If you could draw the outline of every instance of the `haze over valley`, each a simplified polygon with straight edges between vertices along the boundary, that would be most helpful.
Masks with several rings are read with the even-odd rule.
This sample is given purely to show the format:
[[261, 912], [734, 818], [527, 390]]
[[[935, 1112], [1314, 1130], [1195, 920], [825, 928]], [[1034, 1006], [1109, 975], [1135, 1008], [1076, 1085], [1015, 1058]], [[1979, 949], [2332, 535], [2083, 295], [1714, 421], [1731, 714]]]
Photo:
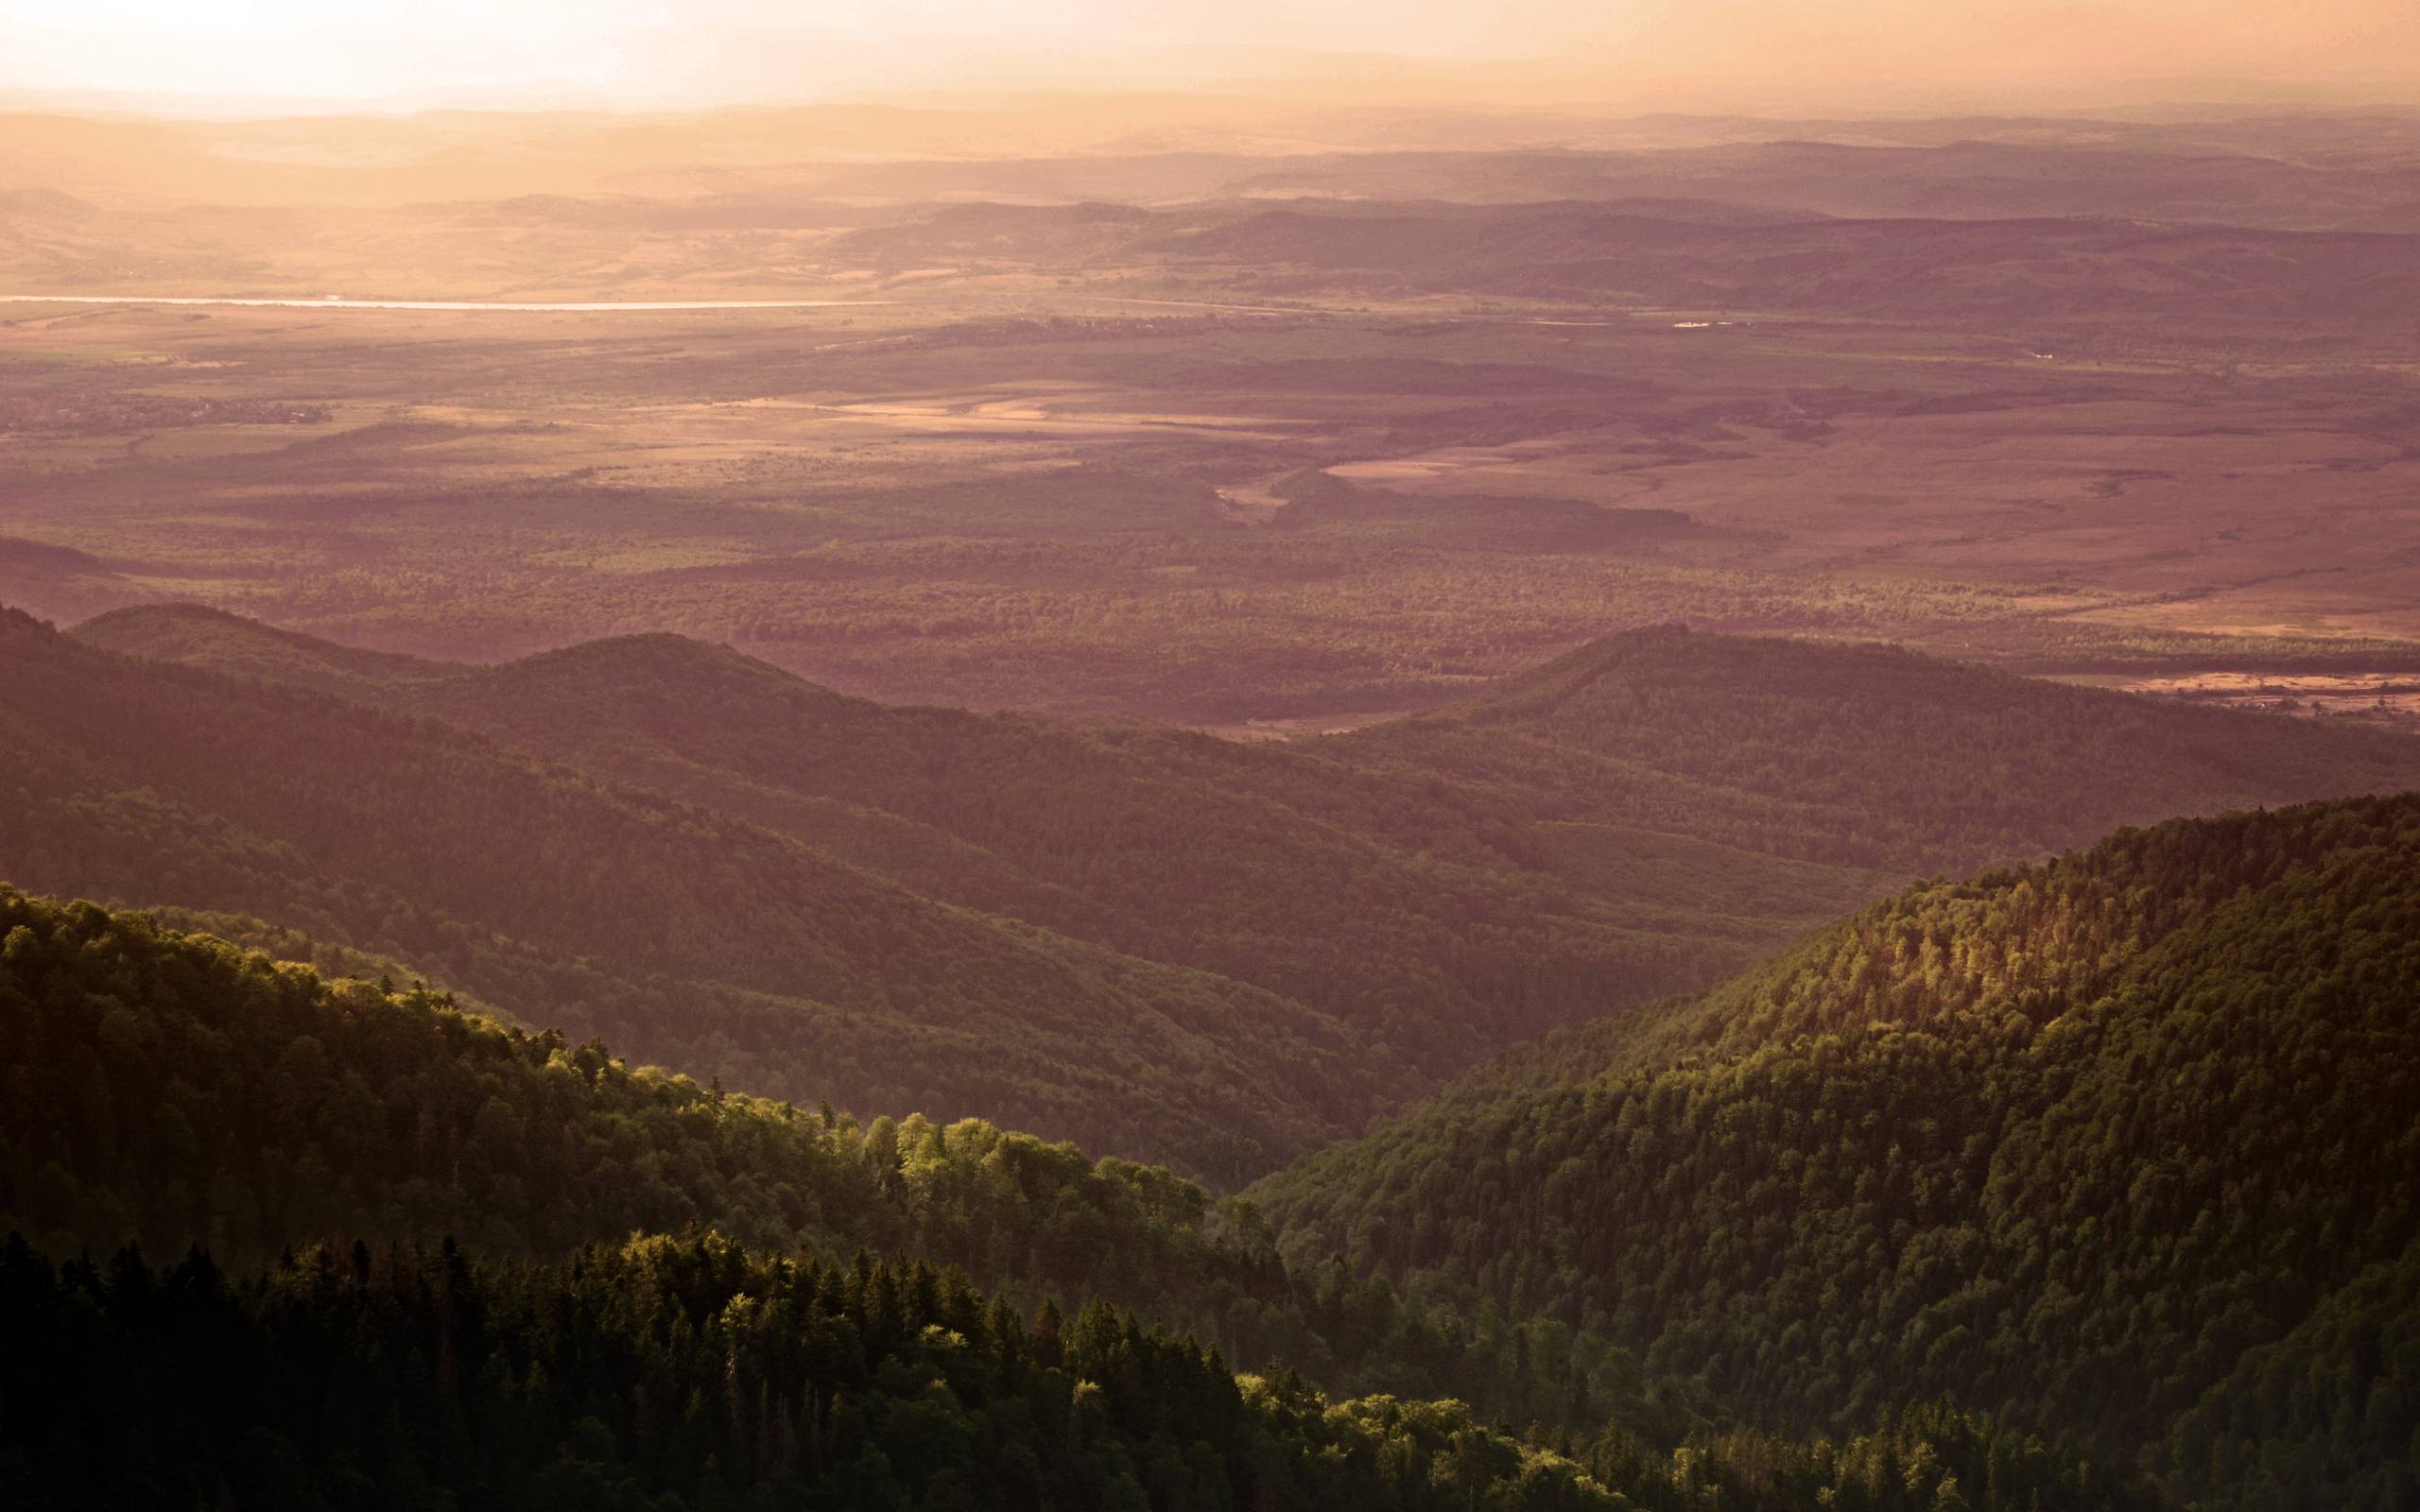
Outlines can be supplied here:
[[173, 13], [112, 0], [75, 17], [24, 14], [0, 70], [0, 1476], [26, 1506], [1618, 1509], [1662, 1512], [2393, 1512], [2420, 1503], [2420, 31], [2399, 7], [1988, 6], [1953, 20], [1887, 0], [1708, 7], [896, 7], [296, 10], [277, 0]]

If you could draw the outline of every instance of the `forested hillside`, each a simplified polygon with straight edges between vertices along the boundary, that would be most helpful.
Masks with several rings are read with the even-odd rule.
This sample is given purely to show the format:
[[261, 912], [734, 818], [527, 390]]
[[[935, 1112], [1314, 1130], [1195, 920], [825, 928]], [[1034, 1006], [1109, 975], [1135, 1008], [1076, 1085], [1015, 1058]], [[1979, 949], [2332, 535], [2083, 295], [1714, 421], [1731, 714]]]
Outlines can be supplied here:
[[1253, 1190], [1296, 1258], [1340, 1252], [1401, 1281], [1557, 1317], [1636, 1350], [1650, 1373], [1679, 1372], [1757, 1422], [1800, 1428], [1854, 1423], [1891, 1403], [1944, 1398], [2036, 1428], [2072, 1448], [2143, 1464], [2182, 1493], [2260, 1507], [2398, 1507], [2420, 1492], [2420, 1369], [2407, 1308], [2420, 1222], [2411, 1177], [2420, 1161], [2420, 795], [2163, 824], [2041, 867], [1916, 889], [1851, 919], [1771, 966], [1665, 1013], [1656, 1026], [1570, 1035], [1368, 1141], [1320, 1154]]
[[[1009, 1506], [1594, 1508], [2031, 1512], [2155, 1506], [2147, 1491], [1989, 1420], [1938, 1410], [1905, 1415], [1835, 1445], [1704, 1426], [1650, 1402], [1558, 1395], [1568, 1380], [1612, 1382], [1625, 1366], [1552, 1325], [1435, 1311], [1327, 1267], [1289, 1273], [1251, 1214], [1168, 1174], [990, 1127], [811, 1113], [627, 1067], [603, 1049], [487, 1022], [425, 991], [341, 980], [129, 916], [0, 892], [0, 1311], [16, 1322], [0, 1364], [0, 1468], [26, 1507], [233, 1501], [249, 1507], [486, 1505], [746, 1506], [764, 1497], [842, 1508]], [[1235, 1378], [1230, 1361], [1471, 1400], [1325, 1400], [1290, 1371]], [[1482, 1418], [1543, 1410], [1575, 1420], [1516, 1439]], [[210, 1249], [157, 1271], [131, 1246], [100, 1266], [86, 1257], [137, 1240], [154, 1255]]]
[[[302, 687], [475, 730], [503, 746], [813, 846], [926, 898], [1014, 919], [1111, 950], [1273, 991], [1367, 1055], [1365, 1075], [1288, 1076], [1316, 1116], [1343, 1130], [1528, 1036], [1710, 982], [1916, 874], [2037, 857], [2128, 821], [2420, 784], [2420, 745], [2380, 731], [2201, 709], [2021, 679], [1886, 649], [1650, 630], [1612, 636], [1448, 712], [1317, 741], [1246, 746], [1160, 727], [880, 705], [834, 694], [730, 650], [667, 635], [596, 642], [487, 669], [374, 655], [194, 607], [160, 606], [108, 614], [75, 632], [94, 644]], [[1214, 1163], [1199, 1144], [1032, 1102], [954, 1104], [1222, 1176], [1251, 1163], [1241, 1147]], [[821, 1093], [754, 1072], [762, 1051], [663, 1043], [636, 1010], [604, 1025], [619, 1042], [757, 1090]], [[448, 982], [545, 1013], [567, 993], [533, 975], [472, 977], [448, 960]], [[295, 923], [381, 950], [396, 944], [324, 909]], [[836, 1098], [858, 1108], [935, 1104], [841, 1080]], [[255, 893], [241, 901], [113, 891], [112, 896], [279, 913]], [[1299, 1152], [1306, 1137], [1290, 1128], [1252, 1135], [1262, 1149]], [[110, 891], [71, 875], [43, 885]]]
[[1938, 660], [1889, 646], [1712, 635], [1662, 627], [1606, 638], [1437, 713], [1373, 727], [1325, 743], [1329, 754], [1364, 765], [1440, 774], [1578, 828], [1574, 846], [1599, 824], [1687, 833], [1744, 850], [1907, 874], [1962, 873], [1994, 862], [2031, 860], [2153, 818], [2420, 787], [2420, 745], [2391, 731], [2278, 718], [2068, 686]]
[[530, 762], [462, 732], [307, 692], [99, 652], [14, 614], [0, 617], [0, 871], [19, 884], [63, 892], [243, 912], [388, 956], [579, 1037], [607, 1034], [640, 1055], [752, 1090], [860, 1107], [974, 1113], [1232, 1178], [1350, 1126], [1396, 1077], [1388, 1053], [1311, 1007], [1233, 980], [1130, 956], [926, 900], [791, 838], [725, 815]]
[[1215, 1353], [1096, 1305], [1072, 1319], [1022, 1314], [921, 1263], [838, 1267], [750, 1255], [724, 1241], [654, 1239], [589, 1251], [560, 1267], [475, 1263], [455, 1249], [320, 1252], [313, 1265], [233, 1283], [199, 1256], [156, 1276], [130, 1251], [102, 1278], [85, 1265], [60, 1279], [20, 1247], [0, 1254], [0, 1306], [25, 1328], [1, 1368], [11, 1411], [0, 1431], [16, 1504], [31, 1508], [211, 1503], [267, 1508], [472, 1505], [631, 1509], [799, 1505], [856, 1509], [1091, 1506], [1466, 1508], [1607, 1509], [1620, 1504], [1571, 1462], [1476, 1424], [1460, 1403], [1327, 1402], [1291, 1382], [1237, 1381]]
[[1430, 1310], [1334, 1266], [1285, 1267], [1254, 1215], [1167, 1172], [983, 1124], [810, 1111], [622, 1063], [603, 1044], [524, 1032], [463, 1011], [443, 995], [368, 980], [328, 980], [304, 965], [162, 928], [148, 917], [0, 892], [0, 1222], [57, 1257], [134, 1244], [164, 1257], [199, 1244], [228, 1266], [257, 1263], [336, 1232], [433, 1246], [450, 1235], [492, 1254], [562, 1257], [582, 1245], [705, 1225], [750, 1245], [845, 1260], [859, 1247], [959, 1265], [1024, 1306], [1055, 1297], [1107, 1298], [1214, 1341], [1237, 1364], [1286, 1366], [1346, 1389], [1458, 1393], [1494, 1412], [1554, 1415], [1575, 1381], [1607, 1406], [1637, 1385], [1599, 1341], [1575, 1340], [1560, 1326]]
[[95, 1505], [231, 1503], [251, 1508], [583, 1507], [637, 1511], [802, 1505], [850, 1512], [1047, 1507], [1499, 1512], [1717, 1511], [2153, 1512], [2152, 1496], [1979, 1419], [1932, 1412], [1835, 1447], [1735, 1434], [1655, 1453], [1616, 1430], [1577, 1450], [1516, 1439], [1453, 1400], [1325, 1400], [1295, 1379], [1231, 1375], [1218, 1352], [1099, 1305], [1027, 1314], [923, 1263], [824, 1263], [749, 1253], [720, 1238], [700, 1236], [595, 1247], [560, 1265], [482, 1263], [455, 1248], [325, 1247], [268, 1274], [231, 1279], [200, 1255], [155, 1273], [135, 1251], [55, 1271], [12, 1238], [0, 1250], [0, 1307], [20, 1328], [0, 1364], [0, 1454], [15, 1503], [35, 1512]]
[[166, 605], [108, 615], [78, 628], [78, 639], [138, 654], [337, 691], [351, 699], [466, 726], [513, 747], [786, 833], [928, 896], [1026, 920], [1132, 954], [1216, 971], [1306, 1001], [1386, 1045], [1425, 1078], [1443, 1077], [1537, 1029], [1706, 982], [1877, 890], [1868, 871], [1789, 863], [1634, 829], [1601, 832], [1587, 868], [1570, 868], [1520, 805], [1422, 772], [1373, 772], [1325, 760], [1322, 746], [1243, 745], [1163, 727], [883, 705], [838, 695], [724, 648], [663, 634], [593, 643], [488, 669], [373, 657], [205, 610]]

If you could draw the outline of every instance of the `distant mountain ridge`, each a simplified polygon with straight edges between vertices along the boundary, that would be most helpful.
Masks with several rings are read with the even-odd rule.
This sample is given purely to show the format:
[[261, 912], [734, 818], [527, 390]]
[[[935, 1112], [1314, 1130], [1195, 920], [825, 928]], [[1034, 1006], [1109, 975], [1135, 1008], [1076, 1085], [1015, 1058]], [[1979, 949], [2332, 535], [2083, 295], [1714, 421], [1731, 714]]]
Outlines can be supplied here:
[[871, 104], [652, 112], [445, 111], [397, 118], [327, 116], [243, 121], [112, 119], [21, 108], [7, 111], [24, 208], [73, 214], [68, 195], [100, 203], [367, 207], [640, 195], [669, 202], [812, 198], [897, 203], [987, 197], [1160, 203], [1251, 196], [1509, 200], [1680, 195], [1852, 214], [2136, 214], [2251, 224], [2348, 226], [2376, 214], [2411, 214], [2410, 118], [2389, 112], [2218, 112], [2176, 121], [1973, 115], [1854, 119], [1668, 113], [1623, 118], [1564, 112], [1422, 111], [1140, 93], [1095, 98], [1070, 113], [1066, 97], [914, 107]]
[[[2420, 235], [2420, 156], [2409, 119], [2385, 111], [2159, 121], [1979, 117], [1834, 121], [1668, 116], [1621, 121], [1461, 113], [1423, 129], [1425, 112], [1355, 112], [1341, 138], [1309, 128], [1316, 112], [1274, 123], [1231, 100], [1222, 127], [1130, 135], [1096, 113], [1080, 150], [1016, 111], [841, 107], [615, 117], [585, 113], [444, 112], [401, 120], [167, 122], [8, 114], [18, 189], [0, 202], [0, 272], [18, 291], [138, 296], [250, 292], [315, 298], [324, 288], [490, 300], [679, 297], [682, 287], [746, 297], [866, 291], [868, 271], [915, 276], [917, 289], [1007, 273], [1090, 283], [1114, 298], [1322, 301], [1457, 295], [1770, 315], [1847, 315], [1892, 321], [2136, 319], [2328, 323], [2338, 336], [2416, 319], [2412, 238]], [[603, 255], [633, 239], [650, 250], [629, 264]], [[403, 272], [389, 256], [401, 245], [424, 249]], [[839, 144], [889, 137], [880, 151]]]
[[[2009, 205], [1961, 207], [1959, 181], [1944, 180], [1937, 199], [1829, 215], [1684, 181], [1655, 193], [1599, 200], [1579, 184], [1542, 184], [1536, 194], [1476, 205], [1404, 194], [1335, 203], [1313, 197], [1263, 204], [1255, 198], [1158, 211], [1148, 217], [1079, 217], [1068, 206], [950, 205], [886, 225], [843, 232], [831, 246], [851, 261], [896, 270], [958, 259], [989, 267], [1039, 266], [1063, 272], [1147, 269], [1248, 295], [1308, 298], [1346, 290], [1386, 297], [1445, 293], [1616, 302], [1626, 307], [1775, 314], [1824, 312], [1896, 320], [1980, 321], [2092, 317], [2411, 321], [2420, 310], [2420, 284], [2411, 272], [2420, 219], [2407, 211], [2349, 230], [2233, 225], [2183, 205], [2164, 215], [2148, 184], [2087, 209], [2022, 176], [2011, 181]], [[1505, 163], [1473, 163], [1474, 174], [1505, 174]], [[1824, 158], [1854, 149], [1805, 148]]]

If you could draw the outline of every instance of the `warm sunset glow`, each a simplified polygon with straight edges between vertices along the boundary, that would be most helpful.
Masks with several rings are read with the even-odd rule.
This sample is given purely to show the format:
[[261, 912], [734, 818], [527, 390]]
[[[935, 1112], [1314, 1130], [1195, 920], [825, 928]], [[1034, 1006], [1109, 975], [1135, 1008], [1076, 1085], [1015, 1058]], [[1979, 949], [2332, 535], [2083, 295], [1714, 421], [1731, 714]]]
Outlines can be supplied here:
[[2420, 1512], [2420, 0], [0, 0], [0, 1512], [165, 1507], [378, 1512]]
[[2420, 74], [2420, 20], [2405, 0], [2325, 0], [2294, 8], [2160, 0], [2005, 0], [1954, 8], [1900, 0], [1795, 4], [1775, 0], [1532, 0], [1485, 7], [1443, 0], [1297, 6], [1274, 0], [1152, 4], [1140, 0], [827, 0], [793, 7], [751, 0], [363, 0], [333, 8], [309, 0], [236, 0], [197, 7], [160, 0], [102, 0], [74, 7], [4, 0], [0, 89], [387, 104], [478, 103], [687, 104], [797, 100], [933, 87], [1190, 85], [1302, 75], [1308, 54], [1358, 54], [1350, 71], [1433, 77], [1438, 63], [1525, 63], [1513, 83], [1497, 68], [1493, 90], [1517, 99], [1616, 88], [1647, 102], [1751, 108], [1761, 95], [1851, 106], [1858, 91], [1880, 88], [1914, 94], [2023, 87], [2179, 97], [2195, 85], [2384, 86]]

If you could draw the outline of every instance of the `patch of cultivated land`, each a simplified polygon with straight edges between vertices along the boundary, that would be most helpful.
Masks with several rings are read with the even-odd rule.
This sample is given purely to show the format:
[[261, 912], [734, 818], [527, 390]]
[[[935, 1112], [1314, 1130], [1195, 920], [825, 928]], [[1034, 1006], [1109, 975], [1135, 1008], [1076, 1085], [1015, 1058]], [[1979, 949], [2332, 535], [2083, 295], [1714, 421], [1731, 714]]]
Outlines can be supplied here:
[[2287, 672], [2224, 671], [2148, 677], [2085, 675], [2066, 679], [2083, 685], [2116, 687], [2125, 691], [2320, 719], [2352, 719], [2420, 734], [2420, 678], [2407, 672], [2296, 675]]

